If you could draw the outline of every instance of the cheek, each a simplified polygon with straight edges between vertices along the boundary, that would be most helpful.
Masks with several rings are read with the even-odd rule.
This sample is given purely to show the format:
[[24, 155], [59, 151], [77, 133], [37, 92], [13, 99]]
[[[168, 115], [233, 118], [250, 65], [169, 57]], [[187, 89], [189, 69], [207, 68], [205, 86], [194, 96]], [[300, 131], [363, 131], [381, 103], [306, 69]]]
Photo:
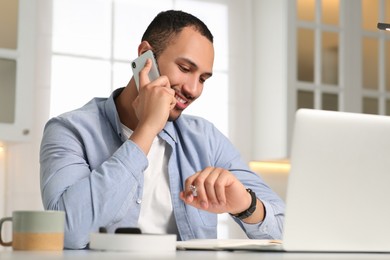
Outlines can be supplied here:
[[200, 83], [198, 85], [197, 91], [198, 89], [197, 94], [198, 95], [194, 98], [198, 98], [203, 92], [204, 85]]
[[196, 99], [202, 94], [204, 85], [199, 82], [199, 79], [197, 75], [190, 73], [184, 73], [179, 69], [175, 67], [171, 68], [167, 67], [166, 66], [164, 70], [160, 70], [160, 74], [168, 77], [171, 86], [180, 86], [186, 88], [187, 91], [192, 93], [191, 94], [194, 98], [192, 101]]
[[167, 76], [171, 84], [172, 85], [174, 85], [178, 83], [182, 76], [181, 73], [177, 69], [171, 68], [160, 69], [160, 74], [163, 75]]

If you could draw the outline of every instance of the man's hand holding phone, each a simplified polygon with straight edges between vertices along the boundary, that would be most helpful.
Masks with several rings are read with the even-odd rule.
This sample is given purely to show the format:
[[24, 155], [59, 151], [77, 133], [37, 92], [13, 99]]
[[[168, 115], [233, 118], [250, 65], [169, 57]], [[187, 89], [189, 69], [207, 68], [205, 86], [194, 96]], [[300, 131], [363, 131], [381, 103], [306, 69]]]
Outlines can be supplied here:
[[152, 131], [155, 137], [163, 128], [168, 120], [170, 111], [173, 109], [176, 103], [175, 95], [175, 91], [171, 88], [169, 80], [166, 76], [162, 76], [150, 78], [151, 70], [156, 70], [156, 62], [153, 61], [154, 57], [152, 58], [149, 56], [145, 61], [144, 65], [140, 70], [138, 75], [139, 85], [139, 94], [133, 103], [134, 108], [139, 121], [138, 127], [146, 128], [148, 131]]

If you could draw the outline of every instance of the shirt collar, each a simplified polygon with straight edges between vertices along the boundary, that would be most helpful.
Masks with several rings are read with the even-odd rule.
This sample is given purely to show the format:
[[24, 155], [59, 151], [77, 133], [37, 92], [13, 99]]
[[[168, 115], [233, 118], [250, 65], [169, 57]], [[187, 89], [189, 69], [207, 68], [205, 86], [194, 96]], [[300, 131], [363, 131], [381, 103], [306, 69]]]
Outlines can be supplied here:
[[[172, 139], [176, 144], [177, 142], [177, 133], [175, 127], [175, 123], [171, 121], [168, 121], [165, 126], [163, 130], [163, 131], [160, 132], [159, 136], [165, 140], [164, 135], [166, 135]], [[178, 120], [180, 119], [175, 119]]]
[[123, 142], [127, 139], [126, 138], [122, 133], [122, 129], [121, 124], [115, 103], [115, 98], [122, 92], [124, 88], [120, 88], [115, 90], [107, 100], [105, 103], [105, 110], [106, 116], [108, 119], [112, 127], [116, 132]]

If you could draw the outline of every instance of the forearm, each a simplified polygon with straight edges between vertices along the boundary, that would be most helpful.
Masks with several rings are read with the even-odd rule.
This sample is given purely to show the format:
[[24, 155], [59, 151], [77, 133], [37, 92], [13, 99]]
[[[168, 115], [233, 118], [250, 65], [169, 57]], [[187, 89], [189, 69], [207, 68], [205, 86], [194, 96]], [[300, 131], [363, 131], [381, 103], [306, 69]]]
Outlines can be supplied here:
[[264, 201], [263, 203], [265, 211], [265, 216], [262, 222], [254, 223], [246, 223], [242, 220], [235, 219], [235, 221], [239, 223], [245, 231], [248, 237], [252, 239], [281, 239], [282, 237], [283, 226], [284, 218], [284, 203], [281, 201], [274, 201], [270, 202]]
[[256, 209], [251, 216], [250, 216], [246, 218], [242, 221], [248, 224], [255, 224], [263, 221], [265, 216], [265, 209], [263, 203], [258, 199], [256, 199]]
[[151, 127], [147, 125], [139, 125], [134, 131], [130, 137], [129, 136], [129, 140], [133, 141], [144, 153], [146, 155], [148, 154], [151, 147], [154, 139], [157, 135], [157, 134], [153, 127]]
[[[256, 211], [249, 217], [243, 220], [235, 219], [242, 227], [245, 231], [249, 238], [266, 239], [280, 239], [282, 235], [285, 205], [282, 199], [264, 183], [260, 176], [250, 171], [249, 171], [243, 169], [238, 171], [234, 171], [236, 175], [246, 188], [250, 188], [255, 193], [257, 198]], [[248, 202], [246, 206], [248, 209]]]

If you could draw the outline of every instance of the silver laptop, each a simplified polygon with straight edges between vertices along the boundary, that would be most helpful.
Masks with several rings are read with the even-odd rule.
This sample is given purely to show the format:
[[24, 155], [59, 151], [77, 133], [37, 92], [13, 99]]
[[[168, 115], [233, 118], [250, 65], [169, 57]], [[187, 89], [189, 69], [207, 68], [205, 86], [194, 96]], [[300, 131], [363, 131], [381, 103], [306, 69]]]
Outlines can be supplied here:
[[289, 174], [286, 202], [286, 211], [282, 244], [247, 240], [242, 241], [198, 240], [181, 242], [177, 248], [194, 249], [244, 249], [264, 251], [335, 252], [390, 252], [390, 117], [362, 114], [303, 109], [299, 109], [296, 114], [291, 153], [291, 170]]
[[289, 177], [286, 202], [286, 212], [283, 239], [283, 250], [288, 251], [372, 252], [390, 252], [390, 117], [372, 115], [304, 109], [299, 109], [296, 114], [291, 153], [291, 171]]

